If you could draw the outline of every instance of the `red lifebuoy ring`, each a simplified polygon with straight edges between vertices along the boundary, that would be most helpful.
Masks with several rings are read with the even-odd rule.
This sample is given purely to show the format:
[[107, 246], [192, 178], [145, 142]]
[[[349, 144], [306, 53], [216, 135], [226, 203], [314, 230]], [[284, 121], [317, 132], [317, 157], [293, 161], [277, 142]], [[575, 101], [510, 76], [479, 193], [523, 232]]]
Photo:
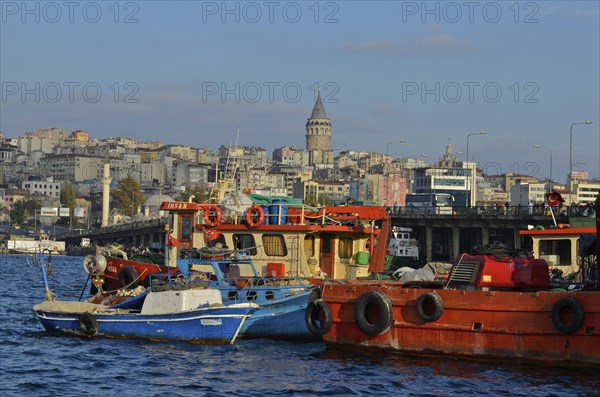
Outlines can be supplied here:
[[221, 207], [215, 206], [205, 210], [204, 212], [205, 224], [210, 227], [213, 227], [221, 223], [222, 217], [222, 212], [220, 208]]
[[257, 227], [263, 224], [265, 216], [264, 211], [261, 206], [257, 205], [252, 205], [248, 210], [246, 214], [246, 221], [250, 227]]

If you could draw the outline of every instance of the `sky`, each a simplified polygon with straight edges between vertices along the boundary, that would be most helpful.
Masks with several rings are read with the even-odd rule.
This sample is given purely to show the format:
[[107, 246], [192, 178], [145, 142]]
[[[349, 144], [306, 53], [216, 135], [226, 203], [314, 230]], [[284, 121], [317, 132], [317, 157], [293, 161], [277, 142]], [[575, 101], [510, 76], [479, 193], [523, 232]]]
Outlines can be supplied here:
[[[427, 1], [52, 1], [0, 1], [0, 131], [9, 138], [49, 126], [90, 132], [91, 138], [130, 137], [139, 140], [217, 149], [221, 145], [235, 144], [238, 127], [240, 145], [264, 147], [268, 152], [285, 145], [306, 148], [305, 124], [312, 111], [318, 86], [332, 125], [332, 149], [382, 152], [398, 157], [417, 157], [432, 161], [440, 158], [449, 142], [460, 162], [467, 156], [490, 176], [510, 172], [547, 178], [552, 168], [552, 178], [565, 184], [572, 154], [573, 171], [588, 171], [590, 178], [600, 178], [600, 1]], [[594, 124], [572, 124], [587, 121]]]

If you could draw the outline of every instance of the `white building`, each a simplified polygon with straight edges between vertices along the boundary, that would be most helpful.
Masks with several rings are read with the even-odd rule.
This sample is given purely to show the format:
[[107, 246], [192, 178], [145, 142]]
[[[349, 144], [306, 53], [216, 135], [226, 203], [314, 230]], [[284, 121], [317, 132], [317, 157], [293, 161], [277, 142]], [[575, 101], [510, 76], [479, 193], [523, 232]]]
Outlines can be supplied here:
[[60, 182], [46, 181], [23, 181], [20, 188], [27, 190], [32, 194], [36, 193], [51, 197], [58, 198], [60, 197], [61, 184]]

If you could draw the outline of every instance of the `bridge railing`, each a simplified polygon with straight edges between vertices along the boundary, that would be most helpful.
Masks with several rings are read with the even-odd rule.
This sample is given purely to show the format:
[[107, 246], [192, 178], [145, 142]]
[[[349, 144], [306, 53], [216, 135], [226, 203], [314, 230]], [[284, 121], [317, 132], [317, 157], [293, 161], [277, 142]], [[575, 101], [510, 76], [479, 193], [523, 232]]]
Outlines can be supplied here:
[[63, 239], [73, 238], [78, 236], [94, 234], [95, 233], [106, 233], [117, 232], [148, 227], [152, 227], [161, 226], [167, 223], [167, 218], [160, 218], [158, 219], [154, 219], [143, 221], [138, 221], [107, 226], [88, 230], [80, 229], [64, 233], [57, 234], [56, 239], [60, 240]]
[[[447, 207], [437, 207], [424, 208], [393, 206], [385, 207], [389, 214], [393, 216], [409, 216], [413, 215], [417, 216], [426, 215], [431, 216], [450, 217], [454, 216], [481, 217], [492, 216], [496, 217], [500, 216], [513, 217], [527, 217], [552, 216], [550, 207], [541, 205], [525, 206], [516, 206], [494, 205], [492, 206], [475, 206], [471, 207], [459, 206], [452, 207], [451, 210]], [[587, 206], [573, 206], [553, 207], [554, 217], [591, 217], [595, 215], [594, 207], [586, 205]]]

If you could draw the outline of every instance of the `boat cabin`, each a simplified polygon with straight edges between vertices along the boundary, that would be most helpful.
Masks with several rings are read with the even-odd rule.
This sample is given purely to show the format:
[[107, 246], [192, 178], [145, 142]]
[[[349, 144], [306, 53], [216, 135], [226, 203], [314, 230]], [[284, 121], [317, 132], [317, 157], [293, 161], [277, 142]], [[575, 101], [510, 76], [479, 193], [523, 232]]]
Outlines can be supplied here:
[[[305, 206], [295, 207], [279, 204], [280, 208], [270, 210], [270, 214], [277, 213], [276, 217], [266, 217], [262, 206], [254, 205], [246, 210], [246, 216], [238, 216], [233, 219], [223, 219], [218, 205], [180, 202], [164, 202], [160, 210], [169, 211], [172, 216], [172, 237], [177, 241], [172, 250], [171, 267], [176, 265], [175, 259], [185, 250], [207, 247], [226, 249], [247, 255], [254, 263], [261, 276], [353, 279], [370, 275], [369, 266], [372, 261], [384, 262], [388, 234], [381, 231], [389, 229], [389, 217], [383, 208], [350, 206], [311, 208]], [[381, 239], [384, 243], [378, 246], [377, 241], [381, 234], [385, 234]]]
[[557, 268], [563, 271], [563, 275], [568, 275], [579, 271], [581, 264], [581, 256], [579, 255], [580, 241], [582, 235], [596, 235], [596, 227], [582, 227], [574, 228], [565, 227], [561, 228], [540, 230], [520, 230], [521, 236], [529, 236], [531, 240], [531, 247], [535, 258], [546, 260], [551, 270]]

